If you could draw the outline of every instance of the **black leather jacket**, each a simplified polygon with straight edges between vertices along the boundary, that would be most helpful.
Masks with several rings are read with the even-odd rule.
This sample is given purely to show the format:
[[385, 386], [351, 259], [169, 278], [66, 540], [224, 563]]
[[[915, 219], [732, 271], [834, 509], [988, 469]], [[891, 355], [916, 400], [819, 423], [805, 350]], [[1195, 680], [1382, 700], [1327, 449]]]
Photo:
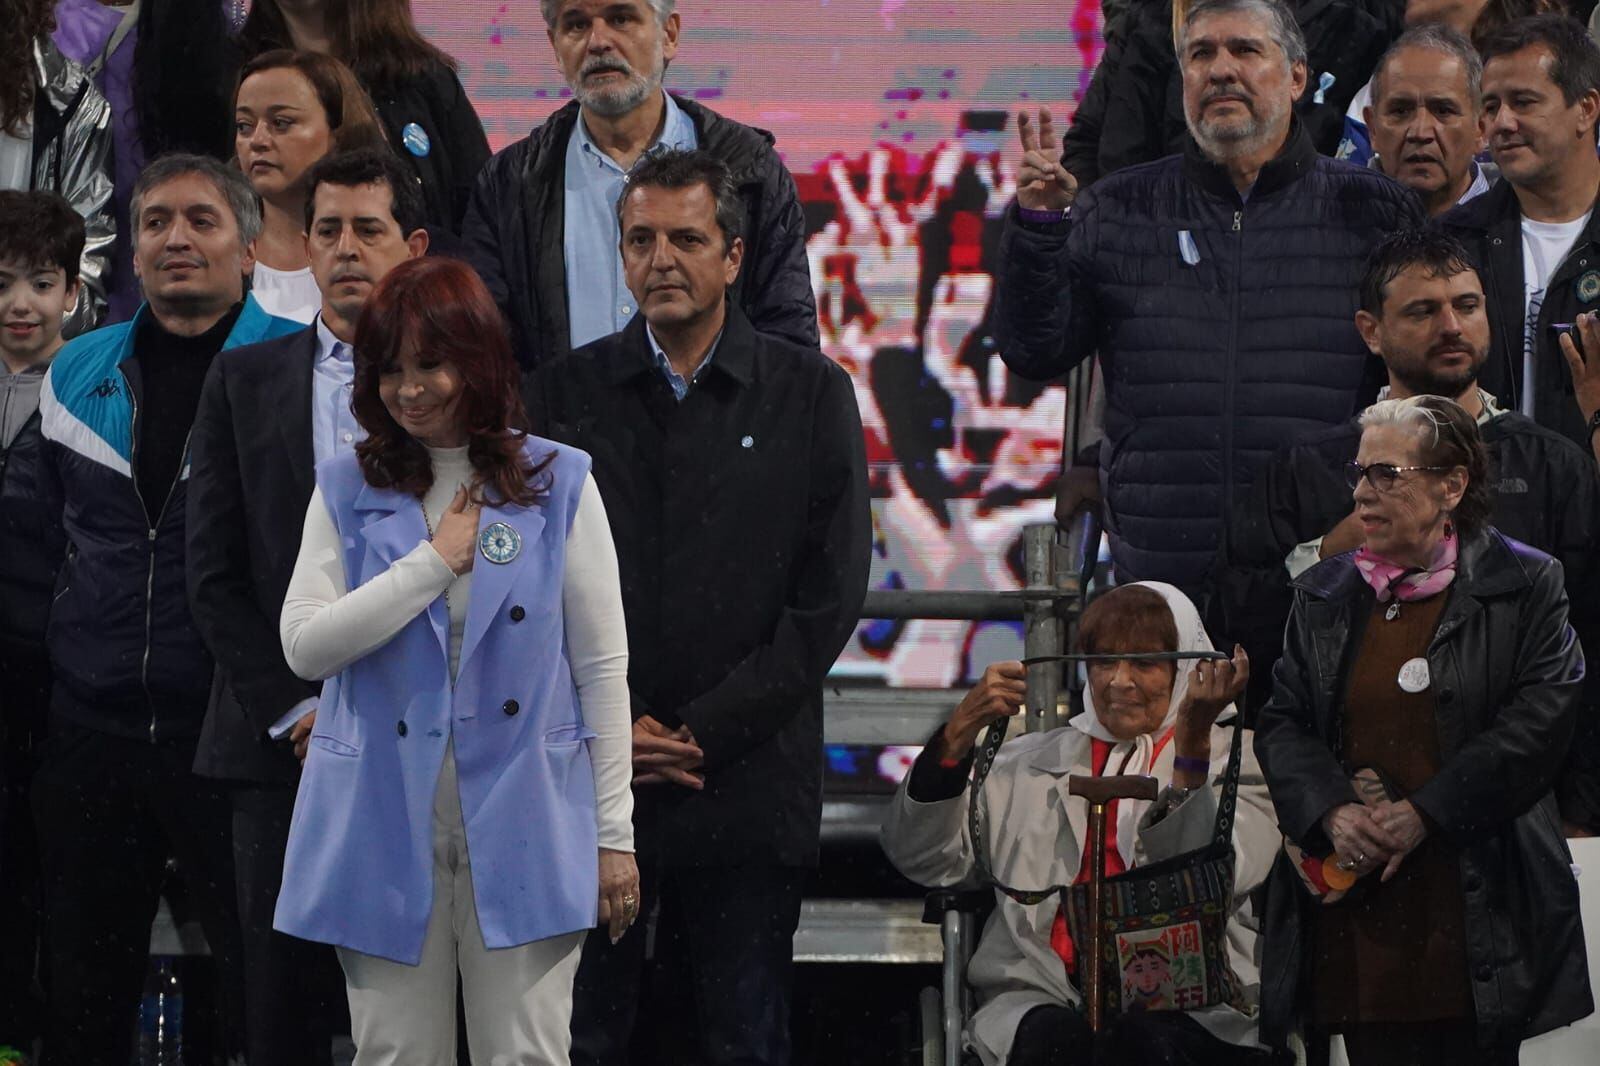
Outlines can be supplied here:
[[[1579, 912], [1578, 890], [1551, 790], [1576, 726], [1584, 669], [1582, 651], [1569, 624], [1560, 563], [1490, 529], [1462, 544], [1456, 579], [1427, 656], [1436, 694], [1442, 766], [1438, 774], [1409, 797], [1437, 833], [1442, 833], [1461, 849], [1461, 886], [1465, 901], [1467, 949], [1480, 1045], [1505, 1045], [1574, 1022], [1593, 1011]], [[1299, 577], [1282, 657], [1275, 670], [1275, 692], [1256, 724], [1256, 750], [1285, 836], [1316, 853], [1330, 848], [1319, 823], [1328, 809], [1357, 800], [1339, 756], [1344, 682], [1373, 599], [1348, 553], [1323, 562]], [[1269, 885], [1264, 932], [1262, 1039], [1281, 1045], [1307, 995], [1308, 954], [1302, 948], [1313, 902], [1281, 854]]]

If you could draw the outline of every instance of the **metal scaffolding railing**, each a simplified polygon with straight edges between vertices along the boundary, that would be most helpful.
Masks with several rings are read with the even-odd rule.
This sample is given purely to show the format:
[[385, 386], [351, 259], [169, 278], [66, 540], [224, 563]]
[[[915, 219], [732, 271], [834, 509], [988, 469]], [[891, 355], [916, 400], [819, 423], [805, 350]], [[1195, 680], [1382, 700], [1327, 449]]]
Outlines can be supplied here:
[[[1062, 653], [1082, 607], [1083, 595], [1098, 556], [1098, 526], [1090, 519], [1074, 525], [1066, 535], [1053, 523], [1026, 526], [1023, 536], [1024, 588], [1011, 590], [876, 590], [868, 593], [861, 617], [875, 619], [947, 619], [981, 621], [1021, 621], [1024, 626], [1024, 658], [1036, 658]], [[1059, 724], [1059, 710], [1063, 686], [1063, 667], [1058, 662], [1028, 666], [1024, 723], [1028, 732], [1053, 729]], [[850, 688], [830, 693], [829, 708], [859, 701], [884, 708], [891, 717], [897, 709], [903, 722], [908, 709], [948, 705], [949, 695], [915, 690], [866, 690], [850, 696]], [[904, 733], [898, 741], [884, 739], [866, 742], [908, 742]], [[877, 737], [888, 737], [888, 728], [873, 731]]]

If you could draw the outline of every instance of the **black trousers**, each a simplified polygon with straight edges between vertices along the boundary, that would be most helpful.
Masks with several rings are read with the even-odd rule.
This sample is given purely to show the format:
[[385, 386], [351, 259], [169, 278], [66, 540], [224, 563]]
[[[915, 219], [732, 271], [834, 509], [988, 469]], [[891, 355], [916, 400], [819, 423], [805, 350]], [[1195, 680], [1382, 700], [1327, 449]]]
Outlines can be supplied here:
[[53, 1066], [120, 1065], [129, 1062], [154, 918], [169, 856], [175, 856], [221, 977], [225, 1033], [240, 1032], [239, 936], [235, 904], [229, 802], [221, 788], [192, 772], [193, 744], [151, 744], [55, 722], [42, 747], [32, 798], [44, 872], [46, 1013], [44, 1062]]
[[[1503, 1048], [1487, 1049], [1478, 1047], [1476, 1021], [1469, 1019], [1462, 1021], [1354, 1024], [1341, 1029], [1350, 1066], [1410, 1066], [1421, 1063], [1447, 1063], [1451, 1066], [1517, 1066], [1521, 1045], [1513, 1044]], [[1329, 1032], [1315, 1032], [1307, 1036], [1308, 1066], [1326, 1066], [1329, 1060]]]
[[[591, 932], [585, 943], [574, 988], [572, 1063], [576, 1066], [623, 1066], [629, 1062], [630, 1041], [638, 1051], [637, 1066], [787, 1066], [790, 1061], [789, 1008], [792, 982], [793, 947], [805, 877], [803, 869], [765, 866], [700, 868], [667, 868], [641, 861], [642, 917], [615, 946], [604, 929]], [[655, 965], [651, 981], [646, 981], [647, 918], [654, 917]], [[650, 1003], [648, 1031], [634, 1034], [643, 995]]]
[[30, 803], [38, 746], [43, 741], [50, 689], [50, 673], [47, 656], [0, 648], [0, 943], [5, 962], [0, 963], [0, 1045], [9, 1044], [26, 1050], [40, 1034], [39, 1020], [43, 1005], [38, 982], [41, 902], [39, 856]]
[[1099, 1035], [1091, 1032], [1086, 1015], [1063, 1006], [1040, 1006], [1028, 1011], [1019, 1025], [1008, 1062], [1009, 1066], [1227, 1066], [1270, 1063], [1273, 1056], [1263, 1049], [1244, 1049], [1217, 1039], [1186, 1013], [1169, 1011], [1124, 1015], [1104, 1025]]
[[245, 1042], [249, 1066], [330, 1066], [334, 1019], [341, 1011], [344, 986], [336, 955], [331, 946], [309, 942], [273, 930], [273, 924], [295, 796], [295, 784], [238, 784], [231, 787], [233, 853], [244, 962]]

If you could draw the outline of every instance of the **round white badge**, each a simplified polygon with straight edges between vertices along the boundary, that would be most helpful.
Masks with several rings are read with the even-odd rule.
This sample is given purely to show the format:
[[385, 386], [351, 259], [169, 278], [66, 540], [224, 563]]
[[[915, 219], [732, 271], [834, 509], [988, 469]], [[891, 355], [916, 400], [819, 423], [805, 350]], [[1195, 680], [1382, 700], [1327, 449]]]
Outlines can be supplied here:
[[1405, 692], [1413, 694], [1423, 692], [1429, 688], [1431, 681], [1429, 666], [1425, 658], [1418, 657], [1407, 661], [1401, 668], [1398, 675], [1398, 684]]
[[480, 535], [479, 542], [480, 553], [490, 562], [496, 564], [505, 564], [511, 562], [520, 552], [522, 545], [520, 534], [511, 526], [503, 522], [495, 522], [484, 529]]

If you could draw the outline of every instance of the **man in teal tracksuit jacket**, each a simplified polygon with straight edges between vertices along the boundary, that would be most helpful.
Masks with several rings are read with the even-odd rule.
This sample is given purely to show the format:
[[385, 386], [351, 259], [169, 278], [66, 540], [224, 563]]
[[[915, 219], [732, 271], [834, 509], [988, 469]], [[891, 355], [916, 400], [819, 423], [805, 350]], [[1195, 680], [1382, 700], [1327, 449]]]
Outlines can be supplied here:
[[214, 669], [188, 612], [184, 557], [188, 437], [206, 370], [219, 350], [281, 336], [301, 326], [266, 314], [244, 291], [261, 214], [253, 192], [237, 170], [201, 156], [167, 156], [147, 167], [131, 197], [135, 266], [147, 299], [133, 320], [78, 337], [57, 355], [41, 391], [41, 491], [67, 540], [46, 636], [55, 682], [33, 798], [44, 876], [47, 999], [45, 1054], [54, 1063], [127, 1063], [154, 915], [168, 857], [176, 856], [237, 1011], [236, 944], [228, 801], [217, 786], [190, 770]]

